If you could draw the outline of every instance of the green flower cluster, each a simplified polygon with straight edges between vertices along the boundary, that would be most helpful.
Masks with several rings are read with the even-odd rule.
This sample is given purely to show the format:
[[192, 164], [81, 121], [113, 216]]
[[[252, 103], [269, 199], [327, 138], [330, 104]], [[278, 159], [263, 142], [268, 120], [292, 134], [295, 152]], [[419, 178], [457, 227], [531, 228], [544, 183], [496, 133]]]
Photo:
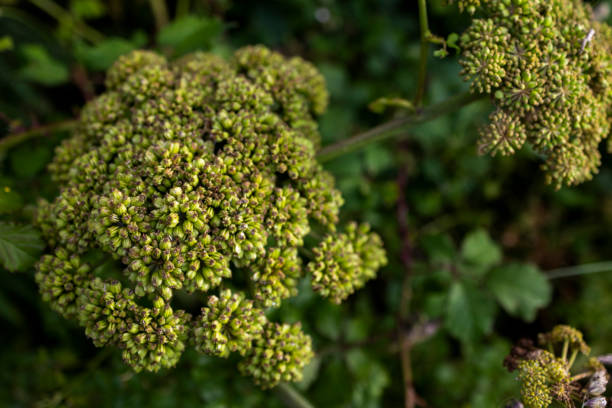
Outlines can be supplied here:
[[302, 377], [301, 367], [296, 366], [295, 361], [309, 361], [313, 356], [310, 337], [303, 333], [299, 323], [291, 325], [287, 324], [268, 324], [261, 336], [256, 338], [252, 350], [240, 364], [239, 368], [242, 373], [252, 376], [257, 384], [265, 388], [283, 381], [294, 381]]
[[564, 401], [567, 397], [567, 391], [570, 381], [570, 376], [564, 361], [557, 358], [549, 352], [541, 350], [534, 359], [526, 360], [521, 363], [518, 368], [518, 378], [521, 384], [521, 394], [523, 402], [527, 408], [546, 408], [555, 400], [559, 400]]
[[[299, 58], [288, 59], [261, 46], [240, 48], [229, 61], [207, 53], [194, 53], [172, 63], [152, 52], [138, 50], [120, 58], [107, 73], [107, 91], [84, 107], [76, 132], [59, 147], [49, 170], [60, 186], [60, 195], [52, 202], [40, 202], [36, 221], [52, 250], [38, 262], [36, 276], [43, 298], [67, 318], [78, 320], [97, 346], [112, 345], [122, 348], [124, 360], [136, 370], [156, 370], [174, 365], [188, 344], [205, 353], [225, 357], [235, 351], [245, 358], [240, 368], [264, 388], [300, 378], [302, 368], [312, 356], [310, 339], [298, 325], [289, 326], [268, 321], [263, 312], [296, 294], [297, 283], [307, 269], [313, 271], [315, 288], [338, 301], [375, 275], [376, 269], [386, 262], [380, 238], [366, 228], [351, 224], [340, 238], [350, 253], [351, 266], [332, 267], [343, 262], [346, 254], [326, 242], [314, 251], [327, 264], [304, 268], [299, 252], [312, 228], [334, 238], [342, 199], [331, 175], [325, 172], [314, 156], [321, 142], [314, 117], [325, 110], [328, 98], [324, 79], [312, 65]], [[177, 307], [176, 291], [199, 294], [201, 313], [195, 316]], [[114, 273], [97, 264], [95, 258], [117, 265]]]
[[380, 237], [375, 234], [370, 233], [370, 227], [366, 224], [358, 225], [354, 222], [348, 224], [344, 233], [332, 233], [328, 235], [313, 249], [314, 257], [313, 261], [308, 264], [308, 270], [312, 273], [314, 290], [319, 292], [322, 296], [331, 298], [333, 302], [340, 303], [356, 290], [363, 286], [367, 280], [372, 279], [380, 267], [385, 265], [387, 261]]
[[464, 79], [471, 81], [472, 92], [491, 94], [496, 108], [490, 117], [490, 123], [480, 131], [479, 150], [483, 153], [510, 155], [527, 143], [546, 160], [543, 166], [549, 182], [556, 186], [577, 184], [589, 179], [597, 172], [601, 160], [597, 145], [609, 135], [612, 106], [612, 30], [608, 25], [593, 20], [590, 7], [577, 0], [511, 0], [489, 1], [466, 0], [459, 2], [459, 7], [479, 15], [461, 37], [462, 53], [460, 61]]
[[[543, 348], [536, 348], [531, 341], [523, 339], [512, 349], [504, 364], [511, 371], [517, 370], [521, 388], [522, 401], [527, 408], [546, 408], [555, 402], [564, 407], [575, 407], [574, 402], [588, 400], [588, 404], [583, 406], [593, 406], [604, 398], [600, 396], [605, 392], [609, 377], [603, 365], [595, 358], [590, 358], [583, 372], [572, 377], [571, 372], [578, 353], [588, 354], [590, 349], [583, 340], [581, 332], [569, 326], [561, 325], [554, 327], [552, 331], [538, 336], [539, 341]], [[585, 384], [579, 383], [583, 379], [589, 379]]]
[[576, 354], [579, 352], [586, 355], [590, 354], [590, 347], [586, 344], [580, 331], [568, 325], [556, 325], [550, 332], [539, 334], [538, 340], [541, 345], [553, 348], [566, 348]]

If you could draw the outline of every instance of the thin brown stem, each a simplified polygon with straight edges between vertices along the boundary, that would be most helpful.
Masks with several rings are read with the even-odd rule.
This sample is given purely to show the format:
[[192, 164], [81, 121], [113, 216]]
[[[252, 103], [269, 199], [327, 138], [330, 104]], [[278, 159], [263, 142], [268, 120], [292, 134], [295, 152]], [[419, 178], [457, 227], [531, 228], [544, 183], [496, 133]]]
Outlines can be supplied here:
[[[402, 242], [400, 255], [402, 263], [404, 267], [404, 275], [399, 309], [397, 313], [397, 334], [400, 345], [400, 355], [405, 395], [405, 399], [404, 404], [405, 408], [414, 408], [416, 403], [416, 394], [413, 384], [413, 375], [411, 363], [411, 351], [413, 343], [404, 329], [404, 325], [408, 318], [409, 312], [410, 301], [412, 293], [411, 286], [412, 264], [412, 245], [408, 222], [408, 212], [407, 199], [405, 193], [408, 180], [408, 171], [409, 165], [402, 163], [399, 168], [397, 179], [398, 192], [397, 209], [397, 219], [400, 237]], [[400, 144], [400, 153], [406, 156], [407, 146]]]
[[157, 30], [158, 31], [168, 24], [169, 19], [167, 7], [165, 0], [149, 0], [150, 6], [154, 16]]

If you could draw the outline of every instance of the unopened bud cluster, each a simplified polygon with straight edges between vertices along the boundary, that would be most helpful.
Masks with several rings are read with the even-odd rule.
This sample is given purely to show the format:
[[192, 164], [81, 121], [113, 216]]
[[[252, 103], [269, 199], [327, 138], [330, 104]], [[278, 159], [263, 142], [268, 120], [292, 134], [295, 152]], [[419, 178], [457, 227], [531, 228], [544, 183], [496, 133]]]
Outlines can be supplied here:
[[[54, 202], [40, 202], [37, 221], [52, 251], [38, 262], [36, 278], [44, 299], [67, 318], [78, 320], [97, 346], [112, 345], [122, 348], [124, 360], [137, 370], [154, 370], [175, 365], [185, 347], [191, 345], [203, 353], [225, 357], [235, 351], [244, 357], [240, 369], [264, 387], [299, 379], [302, 369], [312, 355], [310, 338], [298, 326], [268, 322], [263, 311], [296, 294], [298, 280], [310, 269], [315, 289], [338, 302], [367, 281], [386, 260], [380, 238], [366, 227], [351, 223], [344, 234], [335, 233], [342, 199], [331, 177], [314, 158], [320, 143], [315, 116], [325, 111], [328, 97], [323, 78], [312, 65], [299, 58], [288, 59], [263, 47], [244, 47], [228, 61], [206, 53], [194, 53], [172, 63], [152, 52], [138, 50], [120, 58], [107, 73], [107, 91], [84, 107], [77, 131], [58, 148], [50, 169], [61, 190]], [[317, 258], [305, 267], [299, 252], [314, 220], [320, 234], [330, 234], [314, 251]], [[196, 317], [171, 305], [177, 290], [199, 293], [202, 311]], [[100, 252], [121, 266], [122, 271], [109, 277], [92, 260]], [[329, 240], [344, 243], [342, 249]]]
[[603, 395], [606, 390], [609, 376], [604, 366], [595, 358], [590, 358], [582, 373], [572, 376], [572, 371], [576, 358], [579, 353], [587, 355], [590, 351], [579, 331], [569, 326], [558, 325], [551, 332], [539, 335], [539, 341], [542, 348], [535, 347], [531, 341], [523, 339], [513, 348], [503, 364], [511, 371], [517, 370], [521, 388], [521, 396], [522, 402], [526, 408], [546, 408], [555, 404], [568, 408], [575, 407], [576, 401], [584, 407], [606, 407], [607, 401]]
[[314, 259], [308, 266], [313, 278], [313, 288], [323, 296], [328, 297], [335, 303], [340, 303], [356, 290], [363, 286], [366, 281], [374, 277], [378, 269], [387, 262], [380, 237], [370, 233], [368, 224], [358, 225], [353, 222], [347, 225], [345, 232], [341, 233], [332, 233], [328, 235], [313, 249]]
[[612, 116], [612, 29], [607, 25], [594, 20], [589, 6], [578, 0], [460, 0], [458, 6], [478, 16], [461, 36], [463, 77], [471, 82], [471, 91], [492, 95], [496, 108], [490, 117], [490, 123], [480, 131], [479, 151], [486, 153], [508, 155], [514, 153], [526, 143], [546, 159], [543, 166], [549, 182], [557, 186], [578, 184], [591, 178], [600, 165], [599, 143], [609, 135]]

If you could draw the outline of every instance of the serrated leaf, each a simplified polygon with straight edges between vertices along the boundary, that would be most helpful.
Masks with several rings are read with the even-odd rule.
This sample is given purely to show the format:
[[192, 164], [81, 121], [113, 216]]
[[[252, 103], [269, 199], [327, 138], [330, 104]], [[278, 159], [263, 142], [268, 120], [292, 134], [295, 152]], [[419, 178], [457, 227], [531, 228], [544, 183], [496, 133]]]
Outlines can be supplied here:
[[16, 225], [8, 224], [4, 222], [0, 222], [0, 261], [5, 268], [10, 271], [21, 271], [31, 266], [37, 259], [45, 246], [38, 231], [33, 226]]
[[488, 278], [488, 286], [501, 306], [511, 315], [520, 317], [527, 321], [532, 321], [535, 317], [538, 309], [548, 304], [550, 300], [552, 291], [551, 286], [547, 278], [540, 272], [538, 268], [530, 264], [512, 263], [495, 268], [491, 271]]
[[479, 268], [479, 272], [484, 273], [489, 268], [500, 262], [502, 258], [502, 254], [498, 245], [493, 241], [485, 230], [480, 229], [470, 232], [465, 238], [462, 244], [461, 253], [464, 260], [471, 265]]
[[445, 325], [451, 335], [466, 343], [474, 341], [483, 335], [491, 331], [497, 306], [494, 301], [484, 293], [467, 282], [455, 282], [451, 287], [448, 297]]
[[176, 57], [198, 49], [205, 49], [209, 48], [215, 39], [220, 35], [223, 30], [223, 25], [220, 21], [210, 18], [188, 15], [172, 22], [166, 26], [158, 33], [157, 40], [159, 45], [172, 48]]

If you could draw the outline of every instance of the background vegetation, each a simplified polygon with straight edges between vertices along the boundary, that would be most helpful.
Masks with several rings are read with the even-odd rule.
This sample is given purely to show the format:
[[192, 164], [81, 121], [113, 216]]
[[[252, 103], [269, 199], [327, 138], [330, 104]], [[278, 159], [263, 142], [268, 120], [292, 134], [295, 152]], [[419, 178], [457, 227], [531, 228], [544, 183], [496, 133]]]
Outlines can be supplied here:
[[[498, 407], [517, 393], [517, 383], [501, 364], [512, 342], [565, 322], [583, 330], [596, 355], [611, 351], [612, 274], [603, 273], [551, 280], [548, 271], [570, 265], [607, 261], [612, 242], [612, 167], [606, 155], [600, 174], [591, 182], [557, 191], [545, 184], [537, 157], [526, 150], [508, 159], [478, 156], [475, 145], [477, 127], [485, 122], [491, 107], [484, 100], [412, 130], [399, 140], [378, 144], [325, 163], [345, 196], [344, 217], [370, 222], [384, 239], [390, 262], [377, 278], [339, 307], [314, 295], [304, 280], [300, 294], [276, 313], [284, 321], [302, 321], [318, 353], [297, 387], [317, 407], [400, 407], [412, 389], [431, 407]], [[68, 134], [60, 126], [10, 147], [3, 137], [76, 117], [84, 102], [103, 89], [103, 72], [119, 55], [139, 47], [155, 48], [172, 58], [197, 49], [228, 55], [238, 46], [261, 43], [289, 55], [300, 55], [316, 64], [326, 78], [332, 96], [330, 110], [319, 120], [324, 144], [330, 144], [392, 118], [393, 110], [378, 115], [367, 108], [370, 102], [385, 95], [411, 99], [415, 91], [419, 50], [417, 2], [397, 0], [288, 0], [248, 2], [225, 0], [168, 0], [166, 14], [159, 1], [83, 0], [0, 0], [0, 221], [28, 224], [37, 197], [57, 194], [45, 170], [59, 141]], [[153, 374], [135, 374], [122, 363], [118, 351], [95, 348], [78, 327], [50, 310], [38, 295], [27, 250], [15, 265], [4, 257], [0, 277], [0, 405], [19, 407], [94, 406], [267, 407], [282, 406], [274, 392], [260, 390], [236, 372], [235, 362], [188, 352], [175, 369]], [[424, 105], [441, 101], [469, 88], [460, 78], [454, 51], [445, 59], [434, 58], [432, 50]], [[466, 27], [469, 20], [441, 0], [430, 0], [430, 28], [443, 38]], [[20, 242], [4, 222], [0, 231], [0, 255], [6, 255], [7, 242]]]

